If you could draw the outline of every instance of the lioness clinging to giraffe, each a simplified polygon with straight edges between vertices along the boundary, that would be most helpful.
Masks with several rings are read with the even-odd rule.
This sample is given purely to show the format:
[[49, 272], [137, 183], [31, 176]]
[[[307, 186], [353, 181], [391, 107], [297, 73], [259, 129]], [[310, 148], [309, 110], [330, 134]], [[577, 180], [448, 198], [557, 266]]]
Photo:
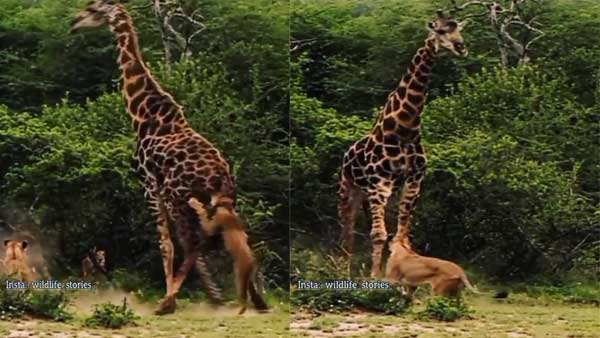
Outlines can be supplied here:
[[211, 216], [203, 203], [192, 197], [189, 201], [190, 206], [195, 209], [202, 223], [202, 227], [206, 234], [211, 235], [221, 231], [226, 248], [230, 253], [234, 259], [235, 269], [239, 301], [242, 306], [239, 314], [244, 313], [246, 309], [247, 297], [248, 290], [255, 305], [259, 310], [266, 310], [267, 308], [259, 294], [256, 286], [257, 266], [251, 250], [247, 242], [247, 235], [245, 231], [244, 225], [233, 208], [233, 201], [228, 199], [222, 199], [220, 204], [214, 206]]
[[372, 220], [372, 227], [370, 235], [373, 246], [371, 276], [377, 278], [380, 274], [382, 252], [387, 239], [387, 233], [384, 221], [384, 210], [389, 198], [395, 190], [400, 189], [401, 195], [396, 236], [409, 248], [411, 247], [408, 237], [411, 212], [420, 193], [420, 187], [425, 173], [426, 163], [425, 153], [420, 141], [420, 117], [426, 97], [432, 68], [437, 57], [445, 50], [459, 56], [465, 56], [469, 53], [465, 47], [461, 33], [464, 24], [445, 16], [439, 10], [437, 19], [428, 24], [429, 36], [413, 58], [407, 72], [403, 77], [396, 89], [389, 94], [388, 99], [373, 128], [369, 134], [353, 144], [344, 155], [339, 190], [339, 217], [343, 228], [342, 237], [344, 247], [351, 259], [354, 237], [353, 231], [357, 212], [366, 197], [369, 203]]
[[[206, 287], [208, 295], [216, 302], [220, 302], [220, 293], [212, 282], [201, 250], [208, 237], [201, 229], [198, 214], [187, 202], [193, 197], [209, 206], [221, 205], [223, 201], [231, 201], [230, 213], [235, 209], [235, 183], [228, 164], [220, 152], [207, 140], [191, 128], [186, 119], [182, 108], [169, 93], [164, 91], [145, 65], [140, 52], [137, 35], [130, 16], [124, 6], [111, 0], [96, 0], [77, 15], [71, 28], [72, 32], [81, 28], [108, 25], [116, 38], [119, 51], [118, 61], [123, 81], [122, 89], [132, 121], [133, 128], [136, 132], [137, 149], [135, 155], [137, 171], [143, 178], [146, 198], [157, 219], [167, 291], [155, 314], [173, 313], [176, 306], [175, 298], [190, 269], [196, 264]], [[168, 225], [172, 220], [184, 252], [184, 259], [177, 272], [173, 270], [174, 249]], [[256, 307], [265, 307], [264, 301], [254, 298]], [[219, 231], [213, 236], [221, 236]]]

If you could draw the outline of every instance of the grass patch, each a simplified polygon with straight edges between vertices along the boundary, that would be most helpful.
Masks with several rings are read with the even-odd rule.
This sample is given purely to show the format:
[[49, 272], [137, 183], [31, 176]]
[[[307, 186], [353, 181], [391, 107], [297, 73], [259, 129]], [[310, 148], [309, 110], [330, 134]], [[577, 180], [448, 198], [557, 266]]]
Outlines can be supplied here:
[[528, 285], [516, 286], [515, 289], [522, 291], [531, 297], [540, 298], [548, 298], [548, 299], [561, 301], [567, 303], [591, 304], [600, 305], [600, 289], [597, 283], [591, 283], [576, 282], [567, 284], [557, 283], [553, 285]]
[[126, 326], [131, 325], [136, 326], [135, 320], [139, 319], [140, 317], [136, 315], [132, 309], [128, 305], [125, 297], [122, 305], [117, 305], [110, 303], [95, 304], [93, 313], [90, 317], [86, 318], [84, 324], [89, 327], [101, 327], [113, 329], [117, 329]]
[[470, 316], [474, 311], [468, 308], [467, 306], [461, 298], [451, 298], [435, 297], [427, 300], [425, 305], [425, 309], [417, 313], [417, 317], [420, 319], [431, 319], [448, 322], [457, 320], [463, 318], [470, 318]]
[[315, 330], [329, 331], [333, 331], [338, 325], [339, 327], [339, 318], [327, 317], [323, 317], [313, 320], [312, 322], [308, 329]]

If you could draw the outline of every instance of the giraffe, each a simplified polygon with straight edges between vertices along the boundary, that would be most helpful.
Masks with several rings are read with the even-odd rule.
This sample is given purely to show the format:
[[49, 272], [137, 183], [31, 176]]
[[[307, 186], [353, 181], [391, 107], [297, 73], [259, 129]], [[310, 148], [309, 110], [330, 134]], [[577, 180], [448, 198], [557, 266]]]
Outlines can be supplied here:
[[372, 220], [370, 236], [372, 244], [372, 256], [371, 277], [378, 277], [381, 272], [380, 266], [383, 248], [388, 236], [384, 221], [384, 210], [390, 196], [396, 191], [401, 191], [396, 239], [403, 241], [411, 249], [408, 237], [411, 212], [420, 193], [420, 187], [426, 170], [426, 156], [420, 141], [420, 117], [427, 94], [432, 67], [436, 59], [447, 50], [458, 56], [466, 56], [468, 52], [464, 44], [461, 31], [466, 22], [460, 23], [438, 11], [436, 19], [428, 23], [429, 34], [423, 47], [419, 48], [408, 69], [396, 89], [389, 94], [387, 101], [380, 112], [377, 120], [369, 134], [354, 143], [344, 154], [340, 177], [338, 214], [342, 228], [342, 242], [350, 263], [353, 251], [354, 239], [354, 227], [358, 209], [367, 201]]
[[[187, 203], [194, 198], [213, 208], [228, 204], [228, 210], [235, 210], [235, 179], [226, 160], [219, 150], [190, 126], [185, 118], [183, 109], [170, 94], [163, 90], [144, 63], [131, 17], [123, 5], [112, 0], [94, 0], [86, 8], [78, 13], [72, 23], [71, 33], [86, 27], [109, 26], [116, 39], [119, 52], [118, 62], [121, 73], [122, 89], [128, 111], [132, 119], [132, 126], [136, 133], [136, 150], [134, 158], [134, 167], [143, 181], [144, 195], [157, 222], [160, 247], [166, 284], [166, 293], [155, 312], [159, 315], [175, 312], [176, 296], [188, 273], [195, 264], [206, 287], [209, 298], [216, 303], [221, 303], [219, 291], [210, 278], [203, 252], [215, 237], [221, 238], [221, 233], [207, 234], [203, 231], [196, 211]], [[184, 252], [184, 259], [178, 270], [174, 271], [174, 248], [168, 224], [173, 225]], [[251, 287], [249, 291], [257, 309], [262, 310], [267, 306]]]

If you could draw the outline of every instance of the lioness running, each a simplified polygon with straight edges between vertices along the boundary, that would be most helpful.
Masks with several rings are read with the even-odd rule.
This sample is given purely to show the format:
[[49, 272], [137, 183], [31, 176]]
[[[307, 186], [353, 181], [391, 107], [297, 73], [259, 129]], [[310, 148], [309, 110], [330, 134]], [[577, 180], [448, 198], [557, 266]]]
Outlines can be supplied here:
[[5, 240], [4, 243], [6, 249], [3, 263], [4, 267], [4, 273], [8, 276], [6, 277], [15, 278], [24, 281], [29, 282], [33, 281], [34, 277], [33, 271], [27, 262], [27, 254], [26, 249], [28, 245], [28, 241], [10, 240]]
[[108, 278], [108, 275], [106, 267], [106, 254], [105, 250], [97, 250], [95, 246], [81, 261], [82, 269], [82, 275], [84, 278], [92, 275], [99, 271]]

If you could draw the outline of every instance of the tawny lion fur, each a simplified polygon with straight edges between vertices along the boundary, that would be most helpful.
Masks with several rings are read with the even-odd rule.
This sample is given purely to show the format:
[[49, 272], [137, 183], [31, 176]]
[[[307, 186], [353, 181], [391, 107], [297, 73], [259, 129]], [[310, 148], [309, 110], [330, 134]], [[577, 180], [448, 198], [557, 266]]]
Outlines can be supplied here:
[[390, 243], [390, 249], [391, 253], [386, 266], [386, 280], [408, 287], [408, 294], [411, 299], [417, 286], [426, 284], [430, 285], [435, 296], [458, 297], [462, 289], [467, 288], [474, 292], [478, 292], [470, 283], [463, 269], [455, 263], [437, 258], [422, 256], [409, 249], [400, 241], [395, 240]]
[[5, 255], [3, 263], [4, 268], [4, 272], [8, 277], [17, 279], [28, 282], [34, 281], [34, 272], [27, 262], [27, 255], [26, 248], [28, 244], [28, 241], [10, 240], [4, 240], [5, 249]]
[[247, 242], [247, 236], [243, 222], [236, 213], [231, 200], [223, 197], [215, 207], [214, 215], [209, 216], [208, 212], [203, 203], [192, 197], [188, 202], [191, 207], [195, 210], [201, 222], [203, 231], [209, 236], [222, 232], [224, 242], [226, 250], [230, 253], [234, 260], [234, 266], [236, 277], [236, 287], [238, 291], [238, 297], [241, 307], [239, 314], [243, 314], [246, 310], [247, 304], [248, 290], [255, 307], [259, 310], [267, 310], [267, 306], [262, 297], [257, 291], [254, 281], [257, 271], [257, 265], [251, 249]]
[[[82, 275], [84, 278], [90, 276], [100, 270], [101, 273], [106, 274], [106, 252], [103, 250], [96, 250], [96, 247], [94, 247], [89, 254], [84, 257], [81, 262], [82, 268]], [[98, 269], [92, 260], [92, 258], [97, 262]], [[93, 255], [94, 257], [90, 257]]]

